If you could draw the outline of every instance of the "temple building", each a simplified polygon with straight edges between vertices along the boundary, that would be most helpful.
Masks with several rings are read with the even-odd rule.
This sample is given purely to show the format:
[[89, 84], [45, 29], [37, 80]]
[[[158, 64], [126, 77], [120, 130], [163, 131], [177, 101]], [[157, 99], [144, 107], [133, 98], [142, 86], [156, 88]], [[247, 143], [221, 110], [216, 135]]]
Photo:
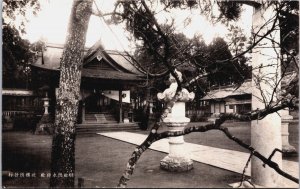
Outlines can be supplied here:
[[[137, 68], [129, 55], [115, 51], [104, 50], [99, 40], [91, 48], [85, 49], [85, 53], [83, 63], [81, 85], [80, 89], [81, 97], [80, 95], [79, 111], [77, 120], [78, 124], [95, 124], [124, 123], [137, 122], [134, 111], [142, 106], [142, 97], [135, 92], [138, 85], [143, 83], [145, 80], [145, 75]], [[55, 93], [59, 86], [60, 62], [63, 51], [63, 45], [51, 44], [46, 44], [46, 47], [41, 54], [41, 55], [32, 66], [33, 88], [44, 93], [45, 96], [49, 97], [49, 114], [54, 116], [55, 112], [55, 101], [56, 103]]]

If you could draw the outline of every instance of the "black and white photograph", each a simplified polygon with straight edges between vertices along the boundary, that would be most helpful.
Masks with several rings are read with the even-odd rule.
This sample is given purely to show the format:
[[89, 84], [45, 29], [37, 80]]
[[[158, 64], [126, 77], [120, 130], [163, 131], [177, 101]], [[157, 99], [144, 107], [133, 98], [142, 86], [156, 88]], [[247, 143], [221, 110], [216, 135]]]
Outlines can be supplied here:
[[2, 0], [2, 92], [1, 163], [2, 175], [0, 184], [2, 188], [299, 188], [299, 1], [281, 0]]

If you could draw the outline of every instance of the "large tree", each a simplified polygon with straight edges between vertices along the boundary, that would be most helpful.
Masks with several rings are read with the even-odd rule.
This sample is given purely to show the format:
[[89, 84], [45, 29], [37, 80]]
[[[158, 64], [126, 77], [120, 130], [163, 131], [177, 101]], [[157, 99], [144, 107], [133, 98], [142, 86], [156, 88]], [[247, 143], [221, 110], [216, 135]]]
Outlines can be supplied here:
[[[56, 95], [56, 104], [55, 127], [52, 144], [51, 169], [52, 176], [50, 182], [51, 187], [74, 187], [75, 165], [75, 125], [78, 112], [78, 106], [80, 93], [81, 73], [85, 45], [86, 39], [86, 35], [91, 14], [92, 14], [92, 4], [93, 0], [74, 0], [73, 3], [68, 28], [68, 34], [66, 40], [60, 65], [60, 75], [59, 88]], [[66, 176], [59, 177], [59, 173]]]

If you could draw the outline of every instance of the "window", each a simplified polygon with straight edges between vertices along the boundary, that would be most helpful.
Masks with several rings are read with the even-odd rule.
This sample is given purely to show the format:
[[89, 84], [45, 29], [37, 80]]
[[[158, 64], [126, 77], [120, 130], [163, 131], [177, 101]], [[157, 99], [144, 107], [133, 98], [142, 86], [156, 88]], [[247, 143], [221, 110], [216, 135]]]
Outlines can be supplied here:
[[229, 105], [229, 109], [234, 109], [234, 105]]

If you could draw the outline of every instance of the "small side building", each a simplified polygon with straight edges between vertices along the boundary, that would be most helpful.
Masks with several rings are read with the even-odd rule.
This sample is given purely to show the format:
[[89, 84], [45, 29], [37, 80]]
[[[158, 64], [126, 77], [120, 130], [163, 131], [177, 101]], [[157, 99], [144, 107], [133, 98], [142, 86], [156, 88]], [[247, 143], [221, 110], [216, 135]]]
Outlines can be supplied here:
[[208, 120], [214, 120], [214, 116], [215, 117], [223, 113], [237, 113], [242, 114], [251, 111], [251, 80], [246, 80], [242, 85], [238, 87], [238, 86], [234, 85], [218, 87], [217, 89], [215, 88], [211, 90], [202, 98], [201, 97], [200, 103], [204, 105], [202, 106], [206, 106], [210, 107], [205, 110], [210, 112], [206, 112], [206, 116], [207, 115], [212, 118]]
[[2, 127], [3, 131], [7, 130], [16, 129], [31, 129], [32, 131], [36, 128], [33, 127], [41, 116], [43, 109], [42, 103], [39, 98], [39, 95], [35, 91], [26, 89], [4, 88], [2, 91]]
[[[251, 111], [251, 97], [252, 93], [251, 86], [251, 80], [246, 80], [243, 84], [239, 86], [235, 85], [220, 86], [216, 88], [212, 88], [204, 97], [200, 99], [200, 105], [199, 109], [201, 110], [201, 114], [206, 117], [208, 121], [214, 121], [216, 117], [223, 113], [234, 113], [243, 114]], [[281, 86], [283, 90], [297, 77], [297, 73], [293, 71], [285, 74], [281, 82]], [[291, 111], [291, 112], [294, 116], [296, 114]], [[298, 115], [293, 117], [298, 118]]]

